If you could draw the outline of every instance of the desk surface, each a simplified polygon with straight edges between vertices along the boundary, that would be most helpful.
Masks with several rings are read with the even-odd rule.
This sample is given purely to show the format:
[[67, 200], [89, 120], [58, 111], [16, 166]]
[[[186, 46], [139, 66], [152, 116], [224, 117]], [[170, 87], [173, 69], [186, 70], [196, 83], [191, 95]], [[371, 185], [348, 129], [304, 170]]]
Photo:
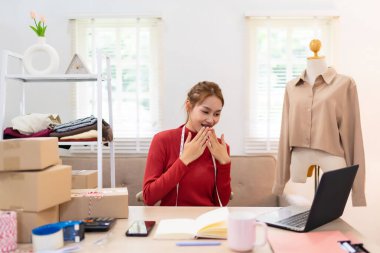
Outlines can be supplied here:
[[[205, 212], [212, 210], [212, 207], [161, 207], [155, 206], [151, 207], [139, 206], [129, 206], [129, 219], [118, 219], [112, 230], [107, 233], [86, 233], [85, 238], [82, 242], [73, 245], [79, 245], [82, 249], [78, 252], [104, 252], [108, 253], [117, 252], [152, 252], [156, 253], [161, 252], [165, 253], [176, 252], [195, 252], [199, 253], [206, 252], [233, 252], [227, 248], [227, 240], [221, 240], [222, 246], [203, 246], [181, 247], [176, 246], [176, 240], [154, 240], [153, 236], [157, 228], [157, 224], [148, 237], [126, 237], [125, 233], [128, 227], [136, 220], [156, 220], [157, 222], [162, 219], [179, 218], [195, 218]], [[357, 231], [342, 219], [337, 219], [313, 231], [339, 230], [350, 238], [356, 238], [358, 241], [363, 242], [367, 249], [373, 252], [380, 252], [379, 246], [368, 241]], [[275, 209], [275, 207], [229, 207], [229, 211], [237, 210], [241, 210], [253, 212], [259, 214]], [[273, 252], [267, 243], [264, 247], [259, 248], [255, 248], [254, 252]], [[32, 245], [20, 245], [19, 249], [30, 249]], [[277, 228], [269, 228], [269, 234], [271, 230]], [[285, 232], [289, 234], [294, 232]]]

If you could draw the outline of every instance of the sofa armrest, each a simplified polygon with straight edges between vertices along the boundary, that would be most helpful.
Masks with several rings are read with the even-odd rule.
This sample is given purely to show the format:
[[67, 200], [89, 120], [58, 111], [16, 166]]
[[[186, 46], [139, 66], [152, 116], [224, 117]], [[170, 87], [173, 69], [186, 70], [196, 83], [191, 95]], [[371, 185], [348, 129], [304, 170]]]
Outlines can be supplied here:
[[144, 202], [143, 196], [143, 192], [141, 191], [137, 193], [136, 196], [136, 201], [139, 202]]

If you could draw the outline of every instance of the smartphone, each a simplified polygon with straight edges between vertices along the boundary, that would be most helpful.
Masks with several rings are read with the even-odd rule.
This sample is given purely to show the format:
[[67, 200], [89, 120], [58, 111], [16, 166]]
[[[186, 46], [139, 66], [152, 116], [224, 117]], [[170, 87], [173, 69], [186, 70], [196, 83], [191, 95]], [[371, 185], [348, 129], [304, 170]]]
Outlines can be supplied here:
[[128, 229], [126, 233], [126, 236], [143, 237], [144, 237], [148, 236], [150, 231], [151, 231], [154, 226], [156, 222], [154, 221], [147, 221], [141, 220], [137, 220], [132, 223], [132, 224]]

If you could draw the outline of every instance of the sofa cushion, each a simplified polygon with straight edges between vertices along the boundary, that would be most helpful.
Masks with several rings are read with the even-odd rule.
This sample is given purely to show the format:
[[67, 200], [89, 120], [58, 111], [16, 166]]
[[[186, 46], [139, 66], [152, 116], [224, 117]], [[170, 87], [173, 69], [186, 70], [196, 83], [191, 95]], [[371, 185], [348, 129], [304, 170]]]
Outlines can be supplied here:
[[274, 180], [276, 161], [274, 157], [270, 155], [262, 155], [260, 156], [232, 156], [231, 161], [231, 186], [234, 194], [233, 199], [229, 202], [229, 206], [278, 206], [278, 197], [272, 194], [272, 188]]
[[[231, 186], [234, 194], [233, 199], [229, 202], [228, 206], [278, 206], [278, 198], [270, 192], [273, 184], [276, 162], [275, 158], [270, 155], [262, 155], [260, 156], [232, 156], [231, 161]], [[116, 173], [116, 187], [127, 186], [129, 193], [129, 204], [133, 206], [136, 205], [144, 205], [136, 200], [136, 194], [142, 190], [142, 184], [144, 175], [146, 160], [146, 156], [121, 157], [117, 156], [115, 161]], [[80, 170], [97, 169], [97, 161], [96, 156], [69, 156], [61, 157], [64, 164], [72, 165], [73, 170]], [[110, 167], [109, 158], [103, 158], [103, 187], [110, 187], [110, 174], [109, 169]]]

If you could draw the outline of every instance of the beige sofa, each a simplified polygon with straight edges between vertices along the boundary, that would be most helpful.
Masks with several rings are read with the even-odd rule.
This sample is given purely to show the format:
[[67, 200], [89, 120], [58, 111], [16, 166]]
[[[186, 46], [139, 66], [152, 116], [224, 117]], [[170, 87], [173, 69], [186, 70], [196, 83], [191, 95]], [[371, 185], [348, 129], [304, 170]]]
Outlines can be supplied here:
[[[233, 197], [228, 206], [274, 206], [285, 205], [281, 199], [271, 193], [274, 177], [276, 163], [276, 159], [270, 155], [259, 155], [255, 156], [233, 156], [231, 168], [231, 185], [233, 193]], [[117, 156], [116, 161], [116, 187], [124, 186], [128, 187], [129, 193], [129, 205], [144, 205], [136, 200], [136, 194], [142, 190], [142, 183], [145, 169], [146, 157], [142, 156], [125, 157]], [[74, 170], [95, 169], [97, 168], [96, 156], [65, 156], [61, 157], [64, 164], [72, 165]], [[104, 157], [103, 162], [103, 187], [110, 187], [109, 159]]]

